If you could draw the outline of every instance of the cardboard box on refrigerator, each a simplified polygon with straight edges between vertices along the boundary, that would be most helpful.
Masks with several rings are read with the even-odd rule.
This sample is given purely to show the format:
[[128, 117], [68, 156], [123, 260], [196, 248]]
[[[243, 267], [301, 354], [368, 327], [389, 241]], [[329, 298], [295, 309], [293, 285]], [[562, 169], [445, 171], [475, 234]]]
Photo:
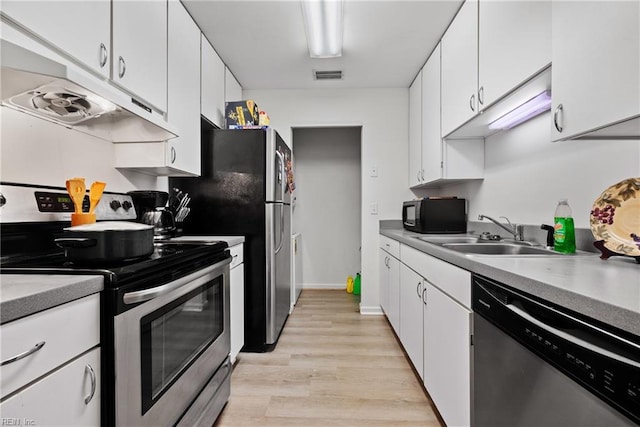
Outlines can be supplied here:
[[234, 101], [226, 102], [225, 113], [225, 125], [227, 129], [241, 128], [245, 126], [259, 126], [259, 112], [258, 107], [253, 100], [244, 100], [242, 101]]

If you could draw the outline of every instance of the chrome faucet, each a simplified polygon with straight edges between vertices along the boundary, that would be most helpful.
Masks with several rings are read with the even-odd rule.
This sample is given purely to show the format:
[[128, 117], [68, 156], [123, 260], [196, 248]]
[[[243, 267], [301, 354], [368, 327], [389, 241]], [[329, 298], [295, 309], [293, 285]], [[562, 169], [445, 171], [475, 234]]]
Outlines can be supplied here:
[[507, 217], [502, 216], [506, 221], [509, 226], [505, 225], [490, 217], [482, 214], [478, 215], [478, 220], [488, 219], [495, 224], [508, 232], [514, 236], [514, 240], [520, 241], [524, 241], [523, 230], [523, 226], [519, 224], [512, 224]]

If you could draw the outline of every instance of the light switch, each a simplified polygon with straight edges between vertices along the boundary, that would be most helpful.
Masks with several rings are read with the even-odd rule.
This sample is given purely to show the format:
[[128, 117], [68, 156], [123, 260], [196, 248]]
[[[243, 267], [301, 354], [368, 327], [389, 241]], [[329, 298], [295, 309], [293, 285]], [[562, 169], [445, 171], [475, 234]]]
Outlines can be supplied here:
[[379, 214], [378, 213], [378, 207], [377, 203], [371, 203], [370, 208], [370, 214], [375, 215]]
[[370, 170], [370, 176], [373, 177], [378, 177], [378, 170], [377, 166], [372, 166]]

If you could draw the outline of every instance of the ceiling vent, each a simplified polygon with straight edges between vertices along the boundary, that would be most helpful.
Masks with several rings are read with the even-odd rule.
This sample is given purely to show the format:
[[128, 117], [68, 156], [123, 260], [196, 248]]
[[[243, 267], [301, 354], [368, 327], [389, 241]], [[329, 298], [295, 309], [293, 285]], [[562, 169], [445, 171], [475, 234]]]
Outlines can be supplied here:
[[317, 80], [341, 80], [342, 78], [342, 72], [341, 70], [329, 71], [322, 71], [314, 70], [313, 75], [314, 73], [314, 79]]

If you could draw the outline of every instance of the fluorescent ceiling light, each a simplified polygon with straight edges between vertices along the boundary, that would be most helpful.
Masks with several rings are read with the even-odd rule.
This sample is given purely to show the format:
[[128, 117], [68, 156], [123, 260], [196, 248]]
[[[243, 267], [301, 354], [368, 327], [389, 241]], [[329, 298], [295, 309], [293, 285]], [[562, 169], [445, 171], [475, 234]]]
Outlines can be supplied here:
[[496, 129], [505, 130], [510, 129], [546, 111], [550, 110], [551, 106], [551, 92], [547, 90], [524, 103], [518, 107], [489, 124], [489, 129]]
[[302, 9], [310, 57], [315, 58], [325, 58], [338, 57], [342, 55], [343, 12], [343, 0], [301, 0]]

